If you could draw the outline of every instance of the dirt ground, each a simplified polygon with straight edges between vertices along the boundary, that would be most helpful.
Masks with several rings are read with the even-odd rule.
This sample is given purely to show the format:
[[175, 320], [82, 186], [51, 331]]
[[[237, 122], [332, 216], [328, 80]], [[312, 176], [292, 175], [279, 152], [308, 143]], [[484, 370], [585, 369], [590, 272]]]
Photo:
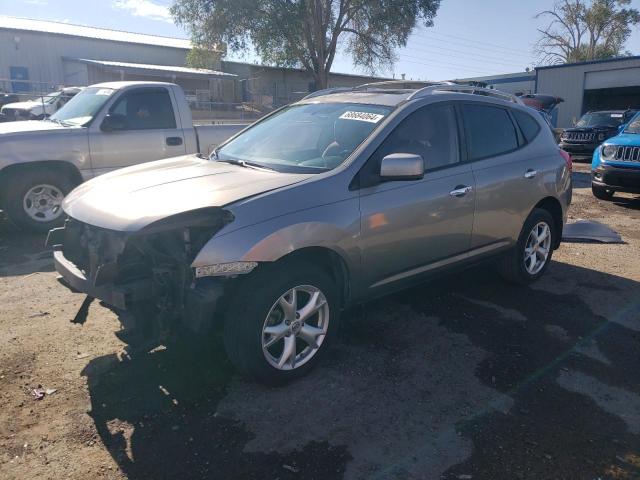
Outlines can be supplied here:
[[[609, 203], [591, 197], [587, 166], [577, 165], [571, 219], [595, 219], [610, 225], [624, 237], [624, 245], [565, 243], [556, 254], [547, 276], [532, 288], [518, 288], [502, 283], [487, 266], [468, 271], [347, 311], [340, 338], [329, 357], [308, 377], [284, 388], [270, 389], [245, 381], [234, 374], [218, 344], [188, 352], [166, 349], [130, 356], [113, 333], [121, 327], [115, 314], [93, 302], [84, 325], [70, 323], [84, 299], [59, 285], [42, 237], [19, 233], [0, 222], [0, 479], [84, 479], [88, 478], [327, 479], [640, 479], [640, 199], [624, 194]], [[57, 391], [35, 401], [30, 390], [39, 385]]]

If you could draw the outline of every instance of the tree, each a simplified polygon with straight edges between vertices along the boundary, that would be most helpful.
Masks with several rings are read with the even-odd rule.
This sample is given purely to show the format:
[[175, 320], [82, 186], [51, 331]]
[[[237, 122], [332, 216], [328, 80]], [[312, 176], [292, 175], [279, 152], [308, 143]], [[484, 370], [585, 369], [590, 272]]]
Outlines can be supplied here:
[[379, 68], [393, 65], [395, 48], [405, 46], [411, 32], [421, 19], [427, 27], [431, 27], [441, 0], [193, 0], [177, 0], [171, 8], [171, 13], [177, 24], [187, 28], [197, 48], [205, 49], [209, 46], [225, 42], [230, 51], [247, 51], [252, 47], [264, 62], [285, 67], [302, 67], [312, 75], [317, 89], [326, 88], [330, 71], [339, 47], [343, 47], [352, 56], [354, 65], [364, 67], [374, 74]]
[[538, 14], [535, 18], [544, 18], [550, 20], [546, 27], [538, 30], [542, 34], [536, 45], [536, 50], [542, 63], [567, 63], [615, 57], [627, 54], [624, 47], [633, 27], [640, 23], [640, 12], [633, 8], [627, 8], [631, 0], [593, 0], [589, 6], [585, 0], [563, 0], [557, 2], [552, 10], [547, 10]]

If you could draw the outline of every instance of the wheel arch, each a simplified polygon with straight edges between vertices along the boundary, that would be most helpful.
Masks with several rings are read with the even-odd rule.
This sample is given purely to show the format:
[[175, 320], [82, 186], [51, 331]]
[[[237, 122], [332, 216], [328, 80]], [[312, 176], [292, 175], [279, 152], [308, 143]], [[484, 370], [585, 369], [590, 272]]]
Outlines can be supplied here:
[[351, 280], [350, 271], [347, 263], [343, 257], [337, 252], [331, 248], [320, 246], [311, 246], [301, 248], [285, 255], [276, 260], [274, 264], [279, 264], [287, 262], [303, 261], [316, 266], [328, 273], [332, 278], [340, 287], [340, 299], [342, 307], [348, 303], [351, 297]]
[[553, 217], [556, 229], [559, 233], [556, 238], [553, 247], [555, 249], [559, 248], [561, 242], [564, 222], [563, 221], [563, 211], [561, 203], [557, 198], [549, 196], [539, 201], [534, 207], [535, 208], [542, 209], [548, 211], [551, 215]]
[[[76, 166], [70, 162], [59, 160], [44, 160], [22, 163], [17, 163], [9, 165], [0, 170], [0, 191], [5, 191], [5, 185], [12, 175], [29, 170], [44, 168], [61, 172], [71, 179], [76, 186], [82, 183], [83, 181], [82, 175]], [[0, 203], [2, 200], [0, 197]]]

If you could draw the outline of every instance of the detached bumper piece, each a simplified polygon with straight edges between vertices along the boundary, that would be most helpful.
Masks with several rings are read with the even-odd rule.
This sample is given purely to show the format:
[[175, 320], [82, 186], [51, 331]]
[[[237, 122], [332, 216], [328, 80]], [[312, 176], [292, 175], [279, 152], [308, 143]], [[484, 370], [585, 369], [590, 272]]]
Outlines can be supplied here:
[[602, 165], [592, 171], [592, 183], [597, 186], [603, 187], [614, 190], [618, 192], [633, 193], [640, 193], [640, 166], [627, 168], [621, 167], [616, 167], [608, 165]]

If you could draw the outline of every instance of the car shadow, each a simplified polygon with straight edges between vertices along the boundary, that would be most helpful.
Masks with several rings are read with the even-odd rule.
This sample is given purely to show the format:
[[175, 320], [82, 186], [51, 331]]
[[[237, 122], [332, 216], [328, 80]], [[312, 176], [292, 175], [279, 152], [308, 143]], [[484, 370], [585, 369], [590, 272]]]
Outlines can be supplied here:
[[46, 234], [24, 232], [19, 230], [8, 221], [0, 217], [0, 277], [27, 275], [37, 272], [50, 272], [54, 271], [53, 259], [51, 249], [45, 248]]
[[[227, 361], [219, 337], [197, 348], [161, 349], [131, 357], [111, 355], [91, 360], [84, 370], [91, 398], [91, 416], [103, 443], [128, 479], [195, 478], [237, 479], [438, 478], [508, 479], [519, 478], [605, 478], [610, 468], [631, 478], [640, 473], [632, 457], [640, 452], [640, 409], [640, 385], [637, 380], [640, 362], [637, 352], [640, 328], [639, 284], [628, 279], [555, 262], [546, 278], [531, 288], [503, 284], [488, 267], [472, 269], [346, 311], [340, 338], [320, 364], [309, 376], [282, 388], [267, 388], [237, 376]], [[607, 315], [595, 313], [585, 300], [591, 296], [612, 301]]]
[[640, 210], [640, 196], [626, 197], [620, 197], [619, 195], [615, 195], [612, 200], [613, 203], [618, 206], [633, 210]]

